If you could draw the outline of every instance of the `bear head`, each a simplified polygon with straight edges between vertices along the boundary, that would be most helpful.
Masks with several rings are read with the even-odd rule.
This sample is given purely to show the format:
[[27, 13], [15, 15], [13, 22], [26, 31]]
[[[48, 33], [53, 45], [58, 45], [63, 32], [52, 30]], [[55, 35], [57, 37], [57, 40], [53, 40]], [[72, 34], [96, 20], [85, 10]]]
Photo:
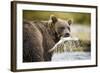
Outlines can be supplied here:
[[70, 25], [72, 24], [72, 20], [71, 19], [67, 20], [65, 20], [55, 17], [57, 16], [51, 15], [49, 21], [50, 28], [55, 31], [56, 35], [60, 38], [59, 39], [62, 37], [70, 37], [71, 33]]

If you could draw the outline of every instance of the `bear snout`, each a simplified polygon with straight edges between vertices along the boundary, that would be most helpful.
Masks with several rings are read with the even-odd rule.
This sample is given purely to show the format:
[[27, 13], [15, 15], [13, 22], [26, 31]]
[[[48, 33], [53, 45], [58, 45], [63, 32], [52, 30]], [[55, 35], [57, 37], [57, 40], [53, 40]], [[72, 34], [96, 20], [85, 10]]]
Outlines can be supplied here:
[[69, 37], [71, 35], [69, 33], [65, 33], [64, 36], [65, 37]]

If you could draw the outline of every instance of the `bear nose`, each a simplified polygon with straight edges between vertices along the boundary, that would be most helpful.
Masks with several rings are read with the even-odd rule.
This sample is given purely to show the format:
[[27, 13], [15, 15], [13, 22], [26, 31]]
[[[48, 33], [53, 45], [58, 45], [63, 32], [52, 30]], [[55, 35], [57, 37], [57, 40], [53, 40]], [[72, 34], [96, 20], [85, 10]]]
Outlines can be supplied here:
[[69, 37], [70, 35], [71, 34], [67, 33], [63, 36], [65, 37]]

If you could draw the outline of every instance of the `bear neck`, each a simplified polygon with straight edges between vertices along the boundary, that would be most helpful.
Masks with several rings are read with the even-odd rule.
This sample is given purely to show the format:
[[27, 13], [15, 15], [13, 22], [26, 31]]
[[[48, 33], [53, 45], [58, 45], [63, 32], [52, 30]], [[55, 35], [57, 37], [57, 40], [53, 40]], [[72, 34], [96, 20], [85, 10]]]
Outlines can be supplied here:
[[55, 30], [54, 29], [53, 27], [52, 29], [48, 23], [48, 21], [34, 21], [34, 22], [39, 29], [40, 29], [43, 34], [43, 31], [45, 35], [45, 33], [43, 29], [40, 25], [39, 27], [39, 24], [43, 25], [45, 28], [44, 29], [46, 29], [48, 34], [55, 43], [57, 43], [60, 39], [57, 34]]
[[47, 28], [50, 35], [56, 44], [60, 39], [60, 37], [58, 37], [58, 35], [53, 27], [50, 27], [48, 23], [47, 25], [49, 26]]

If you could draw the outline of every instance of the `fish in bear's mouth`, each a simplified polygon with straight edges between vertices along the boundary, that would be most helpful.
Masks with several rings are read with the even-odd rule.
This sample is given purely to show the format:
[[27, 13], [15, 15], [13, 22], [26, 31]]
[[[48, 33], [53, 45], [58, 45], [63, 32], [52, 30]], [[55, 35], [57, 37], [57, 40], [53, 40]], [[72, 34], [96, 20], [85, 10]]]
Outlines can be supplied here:
[[[62, 45], [64, 46], [64, 44], [69, 46], [70, 45], [73, 46], [74, 45], [75, 46], [79, 40], [77, 37], [61, 37], [61, 39], [57, 42], [59, 43], [56, 43], [54, 47], [49, 50], [48, 52], [51, 52], [57, 49]], [[65, 43], [69, 42], [69, 45], [68, 44]], [[70, 43], [74, 42], [73, 43], [73, 44]], [[79, 43], [78, 44], [79, 46]]]

